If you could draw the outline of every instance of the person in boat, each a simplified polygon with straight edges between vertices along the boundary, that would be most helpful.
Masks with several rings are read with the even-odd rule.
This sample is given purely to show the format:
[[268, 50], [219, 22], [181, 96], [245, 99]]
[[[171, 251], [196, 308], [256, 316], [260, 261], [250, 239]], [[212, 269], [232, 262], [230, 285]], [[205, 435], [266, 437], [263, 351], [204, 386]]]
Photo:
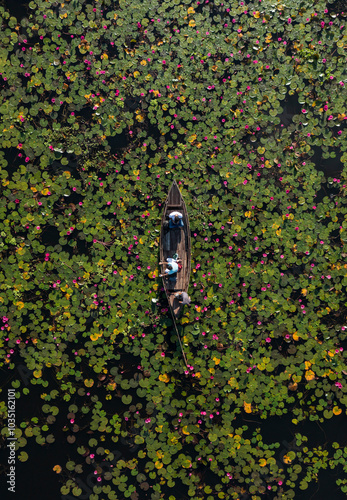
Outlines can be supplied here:
[[191, 299], [186, 292], [182, 291], [181, 291], [173, 294], [176, 299], [183, 305], [188, 305], [191, 303]]
[[183, 220], [183, 216], [180, 212], [176, 211], [169, 213], [169, 229], [172, 229], [184, 227]]
[[170, 276], [171, 275], [177, 274], [178, 271], [182, 268], [181, 259], [176, 259], [169, 257], [168, 257], [166, 262], [159, 262], [159, 265], [162, 265], [167, 264], [167, 268], [165, 269], [164, 274], [160, 274], [159, 277], [162, 277], [166, 275]]

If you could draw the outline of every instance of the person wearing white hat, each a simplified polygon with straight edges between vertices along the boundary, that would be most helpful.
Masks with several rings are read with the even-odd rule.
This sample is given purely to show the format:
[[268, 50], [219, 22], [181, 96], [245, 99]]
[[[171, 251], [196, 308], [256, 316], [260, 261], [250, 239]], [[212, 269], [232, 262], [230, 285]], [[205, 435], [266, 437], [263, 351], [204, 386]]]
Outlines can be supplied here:
[[183, 220], [183, 216], [180, 212], [176, 211], [169, 213], [169, 229], [173, 229], [177, 228], [184, 227]]

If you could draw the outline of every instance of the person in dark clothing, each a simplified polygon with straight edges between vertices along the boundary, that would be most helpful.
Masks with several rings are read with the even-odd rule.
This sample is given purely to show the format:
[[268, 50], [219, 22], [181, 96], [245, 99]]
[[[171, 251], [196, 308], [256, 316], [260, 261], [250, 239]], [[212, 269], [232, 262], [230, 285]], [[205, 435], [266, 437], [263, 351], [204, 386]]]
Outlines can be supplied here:
[[169, 228], [172, 229], [184, 227], [183, 219], [183, 215], [179, 212], [175, 211], [169, 214]]

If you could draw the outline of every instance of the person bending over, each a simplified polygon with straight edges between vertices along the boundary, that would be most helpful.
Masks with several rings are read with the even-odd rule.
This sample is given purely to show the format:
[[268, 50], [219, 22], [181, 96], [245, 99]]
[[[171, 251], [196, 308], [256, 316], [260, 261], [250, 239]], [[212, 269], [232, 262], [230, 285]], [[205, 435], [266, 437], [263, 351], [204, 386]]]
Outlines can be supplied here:
[[183, 215], [179, 212], [178, 211], [174, 211], [169, 214], [169, 228], [172, 229], [184, 227], [183, 219]]
[[159, 277], [162, 277], [166, 275], [171, 275], [177, 273], [179, 269], [179, 264], [181, 261], [181, 259], [177, 259], [177, 260], [170, 257], [168, 257], [167, 260], [167, 262], [159, 262], [159, 265], [162, 265], [167, 264], [167, 268], [165, 269], [164, 273], [159, 275]]
[[186, 292], [182, 291], [181, 291], [173, 294], [175, 298], [177, 298], [179, 302], [183, 305], [188, 305], [191, 303], [191, 299]]

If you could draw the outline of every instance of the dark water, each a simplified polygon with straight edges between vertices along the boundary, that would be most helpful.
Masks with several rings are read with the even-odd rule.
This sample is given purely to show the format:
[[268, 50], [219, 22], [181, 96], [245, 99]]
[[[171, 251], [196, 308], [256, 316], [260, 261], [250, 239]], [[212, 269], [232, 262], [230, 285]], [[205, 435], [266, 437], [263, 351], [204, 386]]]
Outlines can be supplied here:
[[30, 1], [31, 0], [1, 0], [0, 5], [4, 6], [9, 12], [11, 16], [16, 17], [18, 21], [21, 21], [27, 14], [27, 6], [29, 5]]

